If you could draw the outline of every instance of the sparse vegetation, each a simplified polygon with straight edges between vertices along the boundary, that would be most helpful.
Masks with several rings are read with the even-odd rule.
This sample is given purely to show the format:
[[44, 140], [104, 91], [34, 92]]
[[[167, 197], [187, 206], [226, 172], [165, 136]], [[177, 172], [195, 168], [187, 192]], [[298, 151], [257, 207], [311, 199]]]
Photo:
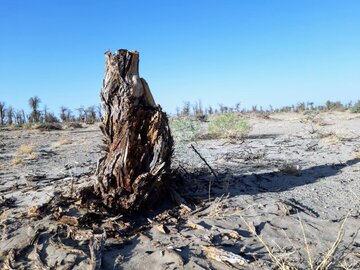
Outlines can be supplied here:
[[36, 147], [33, 145], [29, 145], [23, 144], [17, 149], [15, 154], [11, 162], [12, 165], [22, 165], [26, 164], [26, 160], [36, 160], [38, 159], [38, 155], [36, 152]]
[[314, 112], [314, 113], [334, 111], [343, 111], [360, 112], [360, 100], [352, 106], [352, 102], [344, 104], [339, 101], [326, 101], [326, 103], [322, 105], [315, 105], [314, 102], [300, 102], [295, 105], [280, 107], [275, 109], [271, 104], [267, 109], [260, 106], [254, 105], [249, 109], [241, 108], [240, 103], [236, 103], [233, 107], [231, 106], [226, 106], [222, 104], [218, 104], [218, 108], [214, 108], [210, 106], [206, 108], [203, 108], [201, 101], [199, 101], [192, 104], [189, 102], [184, 102], [183, 107], [181, 108], [177, 108], [176, 111], [177, 116], [198, 116], [205, 117], [214, 114], [222, 114], [230, 112], [236, 112], [244, 114], [249, 113], [254, 113], [260, 116], [266, 116], [272, 113], [288, 112], [301, 113]]
[[360, 100], [356, 102], [351, 108], [351, 112], [356, 113], [360, 113]]
[[178, 117], [171, 119], [170, 124], [171, 131], [176, 143], [181, 143], [193, 141], [197, 140], [202, 134], [202, 126], [200, 122], [188, 116], [183, 116], [185, 117]]
[[25, 161], [24, 163], [24, 160], [18, 157], [14, 157], [11, 161], [11, 164], [16, 166], [17, 165], [24, 165]]
[[72, 144], [72, 140], [70, 138], [64, 137], [59, 141], [59, 145], [65, 145]]
[[251, 129], [250, 124], [244, 118], [233, 112], [226, 112], [226, 113], [214, 115], [209, 118], [209, 123], [208, 127], [209, 135], [214, 138], [240, 139], [242, 139], [247, 136]]
[[[336, 254], [339, 246], [344, 236], [344, 226], [351, 212], [351, 210], [346, 216], [342, 222], [339, 229], [335, 240], [331, 246], [324, 254], [320, 254], [313, 256], [306, 235], [303, 222], [298, 214], [299, 221], [304, 243], [304, 250], [307, 256], [306, 260], [308, 269], [315, 270], [324, 270], [342, 267], [338, 269], [356, 269], [354, 268], [344, 268], [341, 261], [337, 259], [343, 257], [344, 254]], [[298, 259], [292, 260], [287, 256], [280, 256], [280, 254], [275, 254], [274, 250], [276, 249], [268, 244], [261, 235], [256, 232], [256, 228], [249, 223], [240, 213], [240, 217], [245, 224], [249, 230], [256, 238], [265, 248], [270, 258], [277, 267], [282, 270], [288, 270], [292, 269], [294, 270], [301, 269], [301, 260]], [[294, 251], [290, 253], [290, 256], [296, 253], [300, 253], [300, 250], [295, 247], [292, 247]], [[282, 252], [280, 247], [278, 246], [276, 247]], [[297, 255], [301, 258], [302, 256], [301, 254]], [[346, 252], [343, 249], [342, 252]], [[358, 263], [354, 266], [358, 265]]]
[[0, 102], [0, 126], [9, 125], [7, 126], [15, 125], [19, 127], [23, 127], [27, 129], [33, 128], [43, 130], [53, 130], [55, 126], [49, 125], [47, 124], [55, 124], [60, 122], [67, 123], [75, 123], [81, 125], [78, 123], [85, 123], [92, 124], [96, 122], [101, 120], [102, 116], [101, 107], [99, 106], [90, 106], [86, 109], [83, 107], [76, 109], [79, 112], [77, 118], [68, 107], [62, 106], [60, 107], [60, 111], [59, 118], [52, 112], [48, 108], [45, 104], [43, 107], [43, 110], [40, 110], [41, 99], [36, 96], [29, 98], [28, 102], [31, 112], [27, 115], [23, 109], [19, 110], [15, 109], [11, 106], [6, 107], [5, 102]]
[[43, 131], [60, 130], [62, 129], [62, 126], [58, 123], [44, 123], [40, 124], [30, 125], [29, 128], [38, 130]]
[[77, 122], [72, 122], [65, 124], [64, 129], [74, 129], [83, 128], [83, 125], [81, 123]]
[[[176, 108], [176, 117], [188, 117], [193, 118], [202, 122], [206, 122], [209, 116], [236, 112], [243, 115], [250, 113], [255, 113], [258, 117], [267, 118], [273, 113], [286, 112], [318, 114], [319, 112], [330, 111], [349, 111], [355, 113], [360, 113], [360, 100], [353, 104], [350, 101], [347, 105], [337, 101], [328, 101], [323, 105], [316, 105], [312, 102], [301, 102], [295, 105], [287, 106], [276, 108], [270, 105], [268, 109], [265, 109], [261, 106], [254, 105], [249, 109], [241, 108], [240, 103], [236, 103], [233, 107], [220, 104], [215, 109], [213, 106], [203, 107], [201, 100], [193, 103], [185, 101], [182, 108]], [[72, 110], [64, 106], [60, 107], [59, 119], [54, 113], [49, 111], [46, 105], [43, 106], [43, 111], [39, 109], [41, 102], [40, 97], [34, 96], [29, 99], [29, 105], [31, 109], [31, 113], [27, 115], [24, 110], [16, 110], [10, 106], [6, 109], [5, 102], [0, 102], [0, 125], [10, 125], [14, 124], [18, 126], [25, 126], [29, 123], [28, 128], [34, 124], [59, 123], [60, 121], [64, 123], [83, 123], [92, 124], [102, 119], [102, 110], [101, 106], [90, 106], [86, 108], [83, 106], [75, 109], [77, 115], [73, 114]], [[315, 121], [319, 121], [320, 126], [321, 119], [315, 118]]]
[[34, 153], [35, 152], [35, 148], [34, 145], [21, 145], [16, 152], [17, 155], [30, 155]]

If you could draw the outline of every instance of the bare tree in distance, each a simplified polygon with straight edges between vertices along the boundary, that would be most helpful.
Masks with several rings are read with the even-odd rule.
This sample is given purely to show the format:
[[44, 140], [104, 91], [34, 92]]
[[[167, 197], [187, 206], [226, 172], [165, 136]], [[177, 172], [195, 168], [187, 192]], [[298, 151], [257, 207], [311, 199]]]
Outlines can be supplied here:
[[32, 110], [32, 111], [29, 117], [29, 122], [32, 123], [39, 123], [41, 115], [41, 113], [39, 110], [39, 105], [41, 101], [39, 97], [35, 96], [33, 97], [31, 97], [28, 102], [30, 107]]
[[0, 102], [0, 125], [4, 125], [5, 124], [4, 119], [5, 121], [5, 102]]
[[75, 110], [78, 112], [78, 116], [77, 120], [81, 122], [84, 122], [86, 118], [85, 114], [85, 110], [83, 106], [81, 106]]
[[24, 110], [17, 110], [15, 116], [15, 121], [18, 126], [20, 126], [24, 124], [25, 124], [26, 120], [25, 114]]
[[102, 121], [103, 115], [102, 111], [102, 107], [100, 104], [96, 106], [96, 108], [99, 122], [100, 121]]
[[14, 114], [14, 110], [10, 105], [6, 111], [7, 119], [7, 123], [8, 125], [12, 125], [13, 124]]
[[61, 106], [60, 109], [60, 118], [62, 122], [69, 122], [73, 120], [73, 118], [72, 111], [68, 108], [64, 106]]
[[91, 124], [95, 123], [96, 119], [96, 115], [95, 106], [90, 106], [86, 109], [85, 113], [86, 117], [86, 123], [90, 123]]

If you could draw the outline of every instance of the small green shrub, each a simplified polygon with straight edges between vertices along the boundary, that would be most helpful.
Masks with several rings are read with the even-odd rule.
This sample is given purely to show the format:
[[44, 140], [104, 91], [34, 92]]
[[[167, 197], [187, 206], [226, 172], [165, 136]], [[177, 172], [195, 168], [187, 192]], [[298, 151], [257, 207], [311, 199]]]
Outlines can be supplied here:
[[360, 113], [360, 100], [356, 102], [351, 108], [351, 112], [354, 113]]
[[201, 135], [201, 131], [202, 127], [200, 122], [196, 120], [194, 120], [189, 117], [178, 117], [170, 120], [170, 128], [175, 141], [175, 143], [188, 142], [194, 141], [200, 137]]
[[235, 113], [231, 112], [221, 114], [212, 116], [209, 120], [208, 130], [211, 137], [218, 138], [231, 138], [229, 139], [243, 138], [247, 136], [251, 129], [250, 124], [246, 120]]

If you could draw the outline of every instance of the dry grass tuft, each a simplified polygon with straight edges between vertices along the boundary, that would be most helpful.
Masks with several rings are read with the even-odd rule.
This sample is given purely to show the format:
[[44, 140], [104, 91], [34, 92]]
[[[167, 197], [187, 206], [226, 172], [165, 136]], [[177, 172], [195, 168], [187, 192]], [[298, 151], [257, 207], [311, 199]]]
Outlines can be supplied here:
[[307, 239], [305, 232], [304, 226], [300, 216], [298, 213], [298, 217], [301, 229], [303, 236], [305, 248], [308, 258], [308, 263], [311, 270], [315, 269], [314, 268], [313, 259], [310, 247], [308, 242]]
[[339, 137], [338, 137], [334, 135], [328, 137], [322, 138], [322, 142], [325, 144], [330, 145], [335, 145], [340, 143], [340, 141]]
[[59, 145], [67, 145], [72, 144], [72, 140], [68, 138], [63, 138], [59, 141]]
[[272, 252], [272, 248], [267, 244], [259, 234], [257, 234], [255, 227], [250, 225], [242, 215], [240, 213], [240, 217], [248, 228], [249, 230], [257, 239], [265, 248], [271, 259], [279, 269], [283, 270], [296, 269], [291, 266], [287, 265], [282, 259], [277, 256]]
[[82, 123], [76, 122], [70, 122], [63, 126], [64, 129], [69, 129], [71, 130], [76, 129], [83, 128], [83, 127]]
[[313, 121], [313, 123], [319, 126], [326, 126], [330, 124], [323, 119], [324, 118], [319, 117], [317, 119], [316, 117]]
[[26, 155], [30, 155], [34, 153], [35, 152], [35, 148], [34, 145], [24, 145], [26, 144], [22, 145], [18, 148], [16, 152], [17, 156]]
[[34, 152], [32, 153], [28, 156], [30, 160], [37, 160], [39, 156], [37, 153]]
[[26, 163], [26, 159], [29, 160], [36, 160], [38, 159], [38, 155], [36, 152], [36, 147], [33, 145], [24, 145], [26, 144], [22, 145], [17, 149], [15, 154], [11, 162], [12, 165], [25, 165]]
[[[351, 209], [342, 222], [336, 238], [334, 242], [324, 255], [318, 255], [316, 259], [314, 260], [309, 244], [307, 240], [303, 222], [298, 214], [298, 219], [300, 224], [301, 230], [303, 236], [305, 249], [307, 256], [308, 269], [315, 270], [326, 270], [336, 266], [335, 264], [339, 264], [345, 269], [349, 269], [344, 267], [341, 262], [336, 262], [336, 258], [335, 254], [344, 236], [345, 232], [344, 227], [347, 220], [351, 213]], [[273, 252], [274, 249], [266, 243], [262, 237], [257, 233], [255, 227], [248, 223], [244, 217], [240, 214], [240, 217], [248, 228], [249, 230], [265, 248], [270, 258], [277, 267], [282, 270], [300, 269], [300, 260], [298, 266], [296, 266], [290, 262], [289, 258], [285, 259], [278, 255]]]
[[355, 159], [360, 159], [360, 151], [355, 151], [353, 154]]
[[15, 166], [19, 165], [23, 165], [25, 164], [24, 160], [17, 157], [16, 157], [11, 160], [11, 164]]
[[34, 124], [29, 127], [32, 129], [34, 129], [42, 131], [47, 131], [58, 130], [62, 130], [62, 126], [60, 124], [56, 123], [45, 123], [41, 124]]
[[335, 253], [339, 245], [343, 238], [344, 234], [344, 226], [351, 212], [352, 211], [349, 211], [342, 223], [336, 239], [332, 246], [329, 249], [323, 258], [320, 263], [316, 268], [316, 270], [324, 270], [329, 269], [329, 266], [331, 266], [334, 256]]

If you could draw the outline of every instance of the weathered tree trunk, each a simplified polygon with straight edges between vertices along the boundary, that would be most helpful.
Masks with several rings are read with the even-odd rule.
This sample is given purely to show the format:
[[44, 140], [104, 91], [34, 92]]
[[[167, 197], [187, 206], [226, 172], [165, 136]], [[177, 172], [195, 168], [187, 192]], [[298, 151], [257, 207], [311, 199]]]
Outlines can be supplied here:
[[166, 175], [169, 173], [173, 148], [173, 141], [170, 131], [166, 114], [155, 103], [147, 83], [144, 79], [139, 77], [138, 65], [139, 61], [139, 53], [121, 49], [114, 54], [106, 52], [106, 65], [105, 76], [101, 93], [101, 99], [104, 111], [103, 123], [101, 129], [105, 137], [106, 153], [99, 161], [96, 175], [95, 192], [103, 199], [103, 203], [110, 208], [131, 211], [136, 211], [148, 208], [160, 198], [166, 184]]

